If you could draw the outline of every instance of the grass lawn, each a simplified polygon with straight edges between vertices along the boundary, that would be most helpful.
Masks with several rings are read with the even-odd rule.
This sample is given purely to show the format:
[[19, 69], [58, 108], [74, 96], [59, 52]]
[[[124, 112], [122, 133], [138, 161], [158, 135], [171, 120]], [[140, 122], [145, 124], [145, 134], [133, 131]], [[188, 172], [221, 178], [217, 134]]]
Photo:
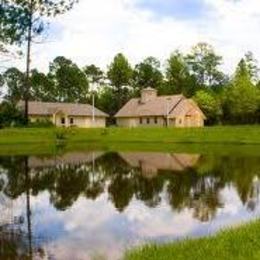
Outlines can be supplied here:
[[[78, 129], [76, 128], [68, 130], [68, 141], [73, 142], [91, 142], [108, 143], [112, 142], [139, 143], [197, 143], [244, 144], [260, 144], [260, 126], [228, 126], [224, 127], [216, 127], [194, 128], [179, 129], [175, 128], [170, 129], [164, 128], [138, 128], [134, 129], [120, 128], [94, 129]], [[53, 142], [55, 139], [55, 132], [62, 131], [61, 129], [49, 128], [15, 128], [9, 129], [0, 130], [0, 144], [21, 143], [36, 143]]]
[[[203, 153], [215, 152], [228, 153], [232, 152], [257, 154], [260, 150], [260, 126], [227, 126], [225, 127], [191, 128], [187, 129], [146, 128], [128, 129], [118, 128], [96, 129], [79, 129], [75, 128], [71, 129], [39, 128], [13, 128], [0, 130], [0, 153], [6, 153], [5, 150], [11, 153], [14, 150], [25, 152], [29, 149], [35, 152], [48, 153], [56, 151], [55, 146], [57, 143], [57, 133], [64, 132], [66, 137], [64, 142], [69, 150], [73, 149], [116, 150], [127, 150], [167, 151]], [[237, 149], [237, 145], [247, 145], [242, 148]], [[29, 146], [33, 146], [32, 150]]]
[[187, 240], [170, 244], [158, 246], [159, 245], [152, 245], [139, 248], [127, 252], [125, 256], [125, 260], [167, 260], [171, 259], [176, 260], [253, 260], [260, 259], [260, 222], [259, 220], [237, 228], [224, 231], [221, 232], [212, 237], [191, 240]]

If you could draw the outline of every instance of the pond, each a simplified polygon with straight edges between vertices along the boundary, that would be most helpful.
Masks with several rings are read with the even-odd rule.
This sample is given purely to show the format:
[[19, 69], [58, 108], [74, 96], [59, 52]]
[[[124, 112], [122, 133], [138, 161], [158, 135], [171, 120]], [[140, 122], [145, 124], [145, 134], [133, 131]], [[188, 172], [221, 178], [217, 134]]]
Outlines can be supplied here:
[[258, 217], [260, 213], [260, 155], [253, 156], [247, 155], [231, 156], [155, 152], [108, 152], [96, 151], [82, 152], [78, 151], [54, 156], [0, 156], [0, 259], [13, 259], [31, 256], [36, 259], [119, 259], [128, 248], [151, 242], [161, 243], [174, 240], [208, 235], [228, 226], [237, 224]]

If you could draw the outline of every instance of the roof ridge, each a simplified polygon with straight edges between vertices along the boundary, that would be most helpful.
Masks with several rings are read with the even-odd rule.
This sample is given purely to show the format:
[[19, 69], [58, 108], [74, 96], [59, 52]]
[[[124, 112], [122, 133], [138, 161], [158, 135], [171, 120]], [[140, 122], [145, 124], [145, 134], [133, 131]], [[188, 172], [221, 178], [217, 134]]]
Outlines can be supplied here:
[[[74, 105], [90, 105], [89, 103], [85, 103], [73, 102], [60, 102], [62, 101], [57, 102], [43, 101], [39, 101], [35, 100], [33, 101], [29, 101], [29, 103], [36, 103], [51, 104], [61, 104], [65, 105], [63, 104]], [[21, 102], [25, 102], [24, 100], [20, 100], [22, 101], [18, 101]]]

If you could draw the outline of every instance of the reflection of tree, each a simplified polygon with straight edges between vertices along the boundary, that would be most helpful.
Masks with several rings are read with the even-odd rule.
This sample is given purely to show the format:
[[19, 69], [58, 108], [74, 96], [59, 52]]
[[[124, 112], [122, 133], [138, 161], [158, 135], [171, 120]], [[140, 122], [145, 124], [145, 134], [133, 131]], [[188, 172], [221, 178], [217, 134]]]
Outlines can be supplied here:
[[190, 207], [194, 209], [194, 217], [202, 221], [208, 221], [214, 218], [216, 214], [217, 209], [221, 207], [222, 205], [219, 198], [219, 192], [222, 187], [217, 178], [206, 177], [204, 178], [199, 178], [193, 190], [192, 194], [190, 198]]
[[106, 162], [103, 168], [106, 173], [105, 174], [109, 180], [109, 185], [108, 190], [110, 199], [112, 200], [115, 206], [119, 211], [123, 211], [127, 207], [134, 195], [138, 200], [142, 200], [149, 206], [153, 207], [157, 205], [160, 201], [160, 195], [162, 191], [163, 185], [164, 180], [160, 178], [156, 178], [148, 179], [143, 176], [141, 170], [129, 166], [118, 154], [114, 153], [109, 153], [103, 158]]
[[155, 207], [160, 203], [161, 199], [161, 195], [164, 184], [164, 178], [161, 178], [160, 175], [157, 177], [152, 179], [148, 178], [148, 179], [144, 177], [139, 173], [136, 177], [137, 181], [135, 183], [135, 192], [136, 198], [140, 200], [145, 202], [147, 206], [151, 207]]
[[24, 157], [0, 157], [0, 163], [3, 169], [2, 173], [3, 172], [7, 171], [6, 172], [8, 179], [8, 181], [4, 189], [4, 193], [11, 198], [15, 199], [25, 192], [26, 188], [26, 175], [21, 173], [24, 173]]
[[103, 192], [104, 192], [104, 187], [106, 179], [104, 175], [104, 171], [100, 168], [100, 164], [96, 165], [96, 162], [93, 157], [92, 164], [92, 166], [89, 172], [88, 176], [89, 176], [88, 180], [88, 184], [86, 188], [85, 189], [85, 195], [86, 197], [94, 200], [95, 199]]
[[25, 240], [23, 238], [20, 233], [17, 232], [13, 233], [9, 230], [5, 230], [5, 227], [0, 227], [0, 248], [1, 246], [0, 253], [0, 259], [30, 259], [27, 253], [27, 244]]
[[126, 162], [122, 160], [118, 154], [114, 153], [107, 153], [103, 159], [100, 163], [105, 162], [103, 165], [103, 170], [109, 181], [108, 190], [109, 194], [109, 198], [113, 203], [116, 208], [121, 212], [127, 207], [132, 198], [134, 194], [134, 171], [128, 166]]
[[127, 179], [129, 178], [128, 177], [124, 175], [118, 174], [113, 180], [109, 186], [108, 190], [110, 199], [112, 200], [115, 206], [119, 211], [123, 211], [128, 205], [131, 200], [134, 193], [134, 189], [133, 185], [132, 178]]
[[218, 174], [222, 180], [223, 183], [232, 183], [237, 190], [241, 200], [243, 204], [247, 204], [250, 200], [249, 208], [254, 209], [253, 203], [259, 196], [260, 182], [259, 184], [260, 170], [260, 161], [259, 157], [224, 157], [220, 160], [216, 161], [214, 167], [218, 169]]
[[87, 185], [88, 181], [88, 176], [85, 171], [76, 166], [67, 166], [63, 167], [56, 167], [54, 173], [55, 177], [55, 183], [53, 187], [50, 191], [50, 200], [55, 206], [57, 208], [61, 210], [65, 210], [66, 208], [71, 206], [78, 198]]
[[[156, 207], [160, 202], [165, 191], [172, 209], [180, 211], [188, 207], [193, 210], [194, 217], [202, 221], [208, 221], [214, 218], [218, 208], [222, 206], [220, 198], [220, 192], [227, 185], [233, 184], [237, 190], [242, 202], [247, 205], [248, 209], [254, 210], [259, 194], [260, 185], [259, 178], [260, 171], [259, 170], [260, 161], [259, 157], [228, 157], [202, 156], [196, 166], [183, 167], [182, 172], [180, 169], [172, 170], [158, 170], [155, 175], [143, 174], [142, 167], [137, 164], [133, 167], [125, 160], [120, 157], [118, 153], [108, 153], [96, 158], [94, 155], [92, 160], [73, 163], [72, 162], [59, 164], [35, 166], [26, 166], [25, 157], [0, 157], [0, 176], [5, 174], [6, 178], [1, 178], [0, 187], [6, 195], [12, 198], [16, 198], [23, 194], [37, 196], [40, 192], [48, 190], [50, 197], [50, 201], [58, 210], [65, 210], [73, 205], [78, 198], [83, 196], [90, 199], [95, 199], [103, 193], [108, 191], [108, 197], [117, 209], [122, 212], [129, 204], [133, 198], [142, 201], [149, 207]], [[20, 173], [28, 171], [28, 175]], [[135, 158], [132, 153], [131, 158]]]
[[[19, 158], [20, 165], [19, 175], [20, 179], [17, 181], [21, 181], [21, 179], [24, 179], [24, 182], [22, 186], [25, 190], [26, 200], [26, 210], [25, 208], [26, 216], [26, 231], [21, 227], [24, 223], [24, 219], [21, 215], [19, 218], [10, 219], [6, 219], [8, 222], [1, 226], [0, 227], [0, 259], [32, 259], [37, 256], [38, 260], [39, 259], [44, 257], [44, 251], [40, 248], [34, 247], [34, 240], [32, 232], [31, 217], [32, 217], [31, 206], [31, 200], [30, 202], [31, 194], [31, 181], [30, 170], [28, 166], [28, 157], [24, 156]], [[17, 196], [17, 190], [13, 193], [8, 193], [12, 196]], [[5, 191], [10, 192], [10, 189], [5, 189]], [[11, 172], [13, 174], [13, 167]]]
[[170, 203], [174, 209], [181, 210], [184, 208], [189, 208], [193, 209], [194, 217], [202, 221], [208, 221], [214, 218], [217, 210], [221, 205], [219, 198], [219, 192], [222, 187], [217, 178], [212, 178], [208, 176], [200, 176], [195, 171], [190, 170], [184, 174], [180, 175], [174, 175], [170, 180], [168, 187], [168, 194]]
[[28, 247], [28, 234], [20, 230], [13, 230], [12, 228], [5, 226], [0, 227], [0, 259], [26, 259], [30, 260], [35, 259], [45, 259], [45, 253], [43, 249], [41, 248], [33, 248], [32, 246], [32, 252]]

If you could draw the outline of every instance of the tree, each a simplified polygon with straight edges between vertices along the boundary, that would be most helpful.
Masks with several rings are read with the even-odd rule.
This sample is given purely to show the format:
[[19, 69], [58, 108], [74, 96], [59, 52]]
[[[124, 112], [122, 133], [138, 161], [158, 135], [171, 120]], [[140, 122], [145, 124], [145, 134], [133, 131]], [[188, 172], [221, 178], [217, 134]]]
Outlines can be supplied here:
[[37, 69], [33, 69], [31, 72], [31, 88], [32, 86], [31, 95], [32, 99], [38, 101], [49, 102], [53, 102], [57, 100], [57, 93], [55, 90], [55, 86], [53, 78], [43, 73], [38, 71]]
[[255, 114], [258, 108], [259, 96], [259, 92], [257, 88], [252, 83], [250, 74], [248, 70], [247, 65], [243, 58], [239, 63], [234, 77], [230, 85], [226, 91], [226, 97], [225, 104], [227, 108], [228, 114], [232, 117], [233, 121], [243, 123], [250, 123], [256, 121]]
[[247, 67], [248, 72], [251, 80], [255, 83], [259, 80], [259, 72], [258, 63], [254, 56], [252, 52], [247, 52], [245, 55], [245, 56], [244, 60]]
[[223, 73], [219, 71], [219, 67], [222, 62], [222, 57], [217, 55], [216, 54], [212, 46], [206, 43], [199, 43], [192, 48], [191, 54], [187, 55], [186, 59], [189, 66], [192, 74], [195, 75], [198, 82], [201, 86], [206, 87], [215, 88], [223, 85], [223, 82], [225, 82], [225, 77]]
[[2, 74], [0, 74], [0, 86], [1, 88], [4, 84], [4, 78]]
[[256, 86], [260, 91], [260, 81], [258, 81], [258, 84], [257, 82]]
[[72, 8], [74, 4], [78, 0], [44, 0], [46, 1], [38, 0], [1, 0], [0, 26], [1, 30], [0, 37], [0, 42], [5, 42], [9, 44], [16, 44], [20, 45], [24, 43], [27, 45], [25, 82], [26, 82], [24, 90], [25, 110], [25, 118], [28, 123], [28, 103], [30, 92], [31, 85], [30, 82], [30, 71], [31, 53], [31, 49], [32, 41], [35, 36], [40, 35], [45, 31], [46, 25], [46, 17], [56, 16], [65, 12]]
[[160, 92], [162, 92], [162, 94], [179, 94], [181, 93], [189, 97], [195, 94], [196, 89], [200, 88], [199, 87], [197, 83], [196, 77], [195, 77], [189, 73], [188, 64], [187, 64], [185, 59], [181, 53], [177, 51], [175, 51], [170, 57], [167, 61], [166, 70], [166, 84]]
[[117, 109], [116, 104], [114, 101], [114, 93], [113, 89], [109, 86], [102, 86], [104, 87], [100, 89], [98, 93], [98, 96], [96, 100], [97, 107], [101, 109], [103, 111], [107, 113], [111, 116], [113, 116], [116, 110]]
[[93, 64], [91, 65], [85, 66], [85, 68], [83, 70], [85, 73], [89, 82], [92, 84], [101, 84], [103, 82], [104, 78], [104, 74], [102, 70], [98, 67]]
[[209, 124], [213, 124], [219, 122], [220, 118], [222, 114], [221, 102], [218, 99], [216, 95], [210, 91], [204, 90], [199, 90], [194, 97], [194, 99], [197, 103], [205, 115], [207, 119], [207, 123]]
[[14, 68], [9, 68], [3, 75], [5, 82], [7, 86], [7, 93], [4, 98], [12, 103], [15, 103], [19, 101], [24, 99], [24, 92], [25, 78], [25, 74], [16, 68], [12, 67]]
[[[31, 90], [29, 100], [46, 101], [57, 101], [57, 93], [55, 92], [54, 83], [51, 78], [35, 69], [32, 70], [30, 79], [31, 83]], [[7, 92], [5, 96], [4, 95], [5, 100], [9, 101], [12, 103], [16, 103], [21, 100], [25, 100], [24, 99], [25, 73], [22, 72], [18, 69], [13, 67], [6, 70], [4, 74], [3, 73], [3, 78], [6, 84], [7, 88]]]
[[127, 59], [123, 54], [120, 53], [115, 56], [113, 61], [110, 65], [108, 69], [107, 76], [110, 81], [114, 91], [115, 112], [114, 110], [113, 113], [116, 113], [128, 99], [129, 91], [129, 87], [131, 83], [133, 74], [133, 71]]
[[156, 89], [160, 88], [161, 85], [163, 80], [163, 76], [160, 70], [160, 63], [156, 58], [152, 57], [148, 57], [143, 61], [135, 66], [135, 68], [133, 74], [133, 78], [134, 86], [138, 92], [139, 93], [144, 88], [151, 87]]
[[54, 84], [55, 94], [58, 101], [65, 102], [85, 102], [87, 96], [89, 83], [84, 72], [80, 70], [80, 68], [70, 60], [61, 56], [54, 59], [54, 61], [50, 64], [50, 68], [49, 77], [53, 80]]
[[6, 0], [2, 0], [0, 4], [0, 36], [1, 50], [6, 52], [6, 44], [21, 44], [25, 39], [26, 31], [28, 24], [28, 11], [25, 5], [26, 5], [25, 1], [20, 1], [20, 3], [17, 1]]

